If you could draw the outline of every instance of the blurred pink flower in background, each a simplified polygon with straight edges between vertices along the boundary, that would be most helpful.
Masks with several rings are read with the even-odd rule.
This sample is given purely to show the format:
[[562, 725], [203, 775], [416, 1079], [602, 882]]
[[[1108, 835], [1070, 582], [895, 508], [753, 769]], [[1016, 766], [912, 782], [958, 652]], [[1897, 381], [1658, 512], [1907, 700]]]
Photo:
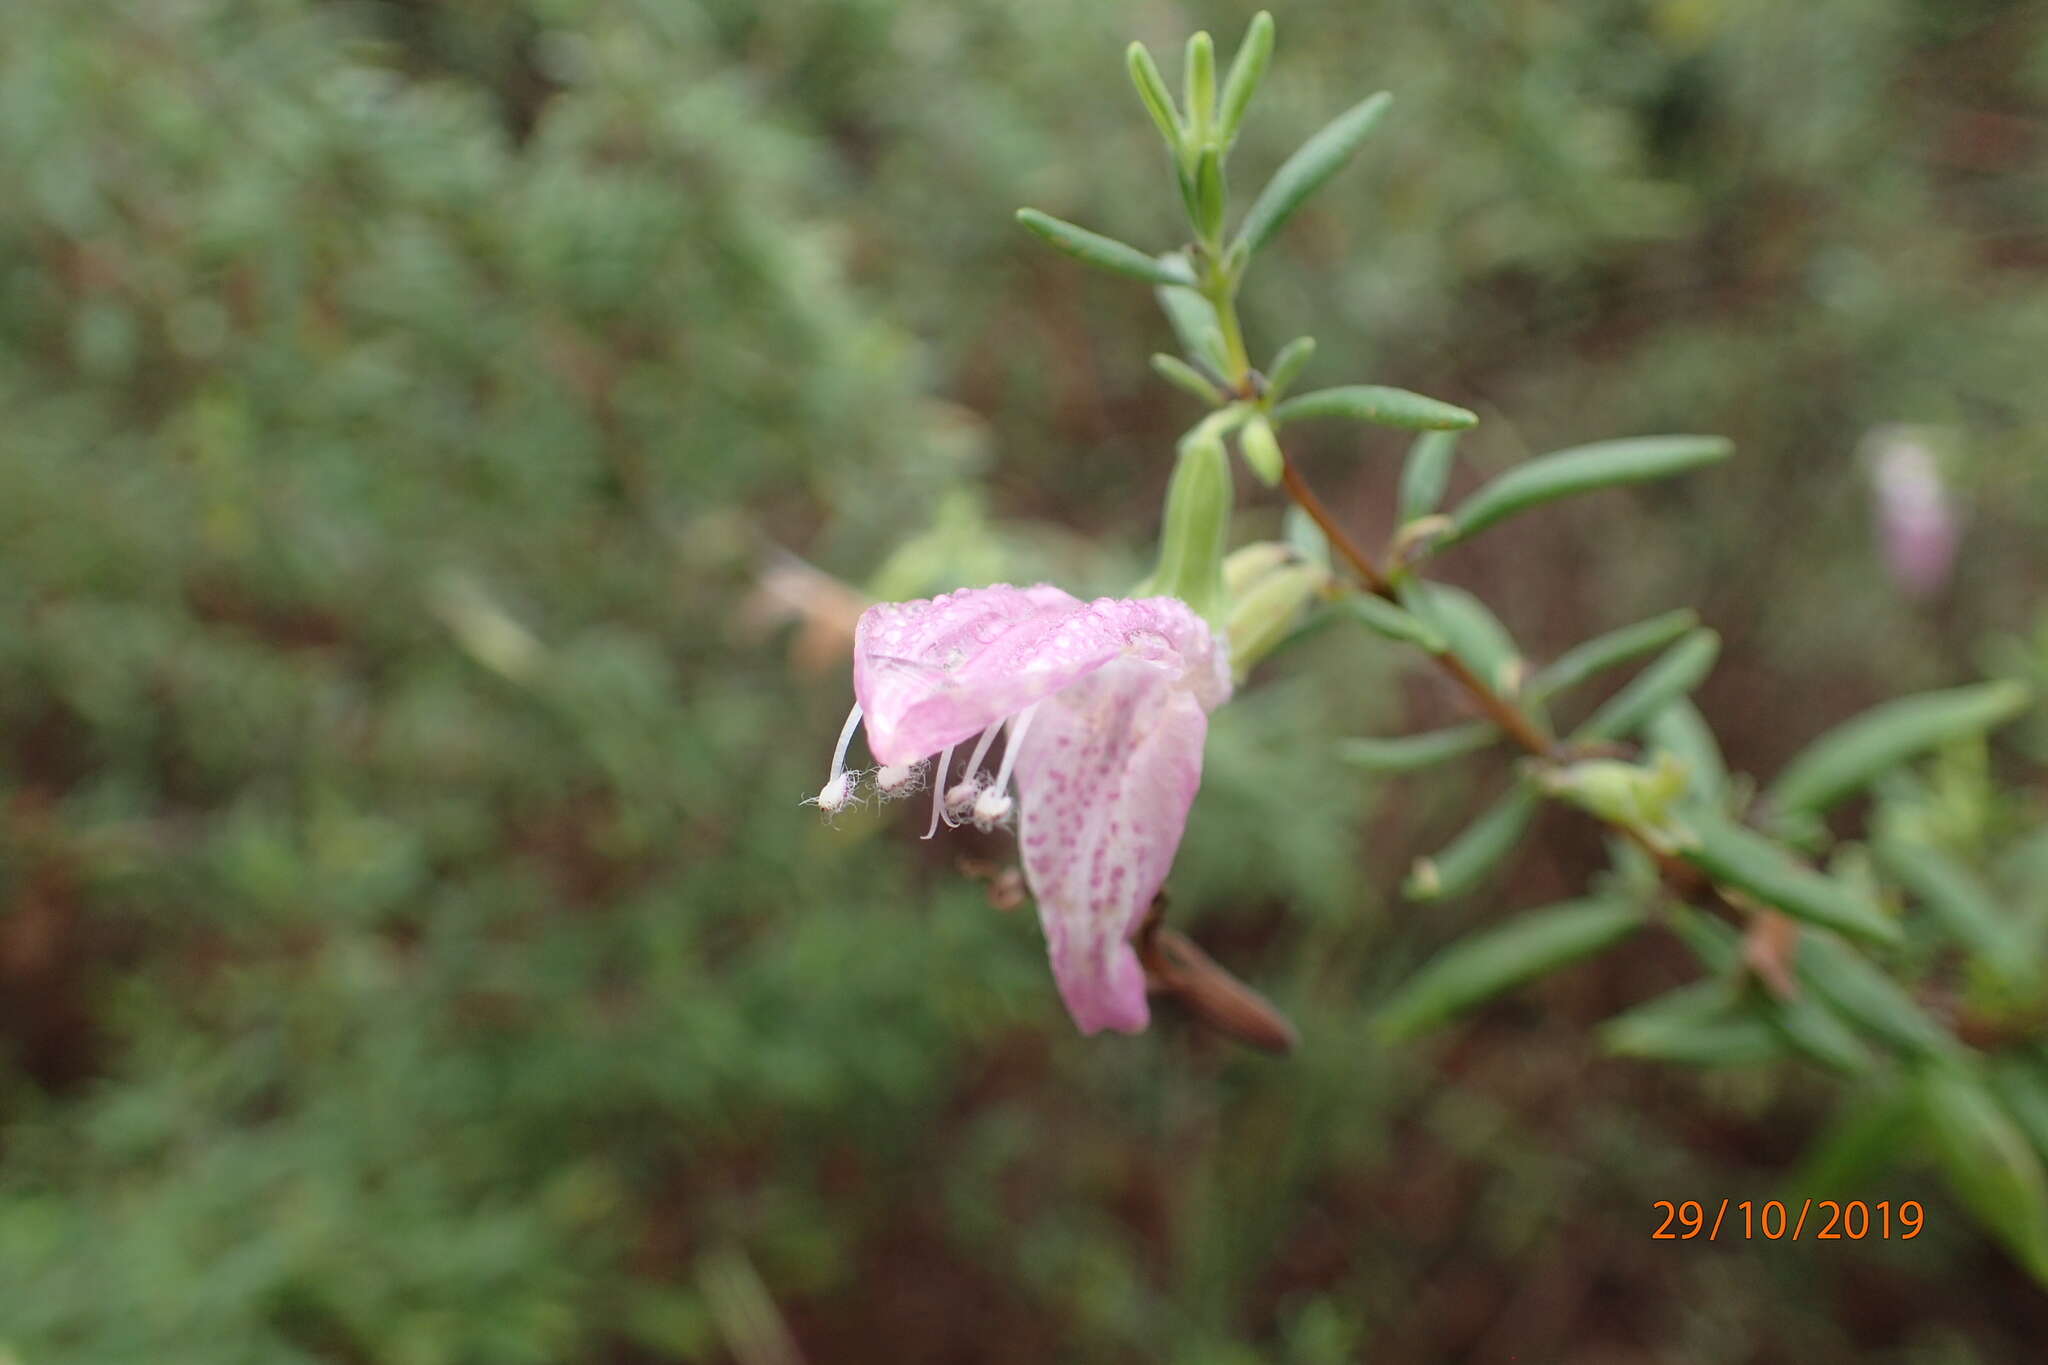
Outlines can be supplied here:
[[1909, 426], [1893, 425], [1874, 429], [1863, 441], [1875, 493], [1875, 520], [1882, 556], [1895, 585], [1910, 598], [1925, 600], [1940, 592], [1950, 578], [1959, 542], [1959, 527], [1956, 513], [1924, 431]]

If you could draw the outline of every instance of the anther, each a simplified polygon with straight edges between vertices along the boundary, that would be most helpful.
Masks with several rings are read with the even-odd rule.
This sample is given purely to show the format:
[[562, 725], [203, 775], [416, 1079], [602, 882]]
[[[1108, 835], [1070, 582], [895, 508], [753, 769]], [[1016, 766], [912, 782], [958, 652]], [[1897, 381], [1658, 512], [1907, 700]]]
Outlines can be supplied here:
[[852, 799], [854, 774], [842, 772], [830, 779], [820, 791], [815, 801], [820, 810], [828, 815], [838, 812]]
[[892, 798], [907, 794], [914, 788], [919, 772], [917, 765], [902, 765], [890, 764], [881, 767], [874, 772], [876, 788], [882, 796]]
[[996, 788], [991, 787], [980, 792], [973, 802], [973, 820], [978, 827], [988, 829], [1007, 819], [1014, 807], [1013, 801]]

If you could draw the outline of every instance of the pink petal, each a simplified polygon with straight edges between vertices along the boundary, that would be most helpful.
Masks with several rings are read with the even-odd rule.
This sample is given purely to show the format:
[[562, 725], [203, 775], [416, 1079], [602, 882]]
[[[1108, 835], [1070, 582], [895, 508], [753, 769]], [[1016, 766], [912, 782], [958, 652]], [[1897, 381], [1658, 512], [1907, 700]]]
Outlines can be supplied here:
[[1135, 658], [1117, 660], [1082, 678], [1040, 706], [1025, 741], [1015, 773], [1021, 803], [1020, 844], [1025, 876], [1035, 895], [1058, 988], [1081, 1032], [1143, 1030], [1148, 1020], [1144, 974], [1129, 941], [1170, 869], [1201, 777], [1207, 717], [1202, 696], [1156, 664]]
[[1882, 521], [1886, 562], [1896, 585], [1909, 596], [1924, 599], [1937, 595], [1950, 576], [1958, 544], [1957, 529], [1944, 508], [1906, 509], [1887, 509]]
[[1884, 558], [1895, 583], [1910, 597], [1929, 598], [1945, 585], [1951, 572], [1961, 536], [1956, 516], [1933, 455], [1905, 430], [1886, 428], [1873, 467], [1878, 503], [1878, 522]]
[[1228, 695], [1228, 673], [1207, 627], [1184, 603], [1172, 598], [1102, 599], [1086, 604], [1056, 588], [1043, 584], [1022, 589], [1007, 585], [961, 590], [934, 599], [875, 605], [862, 614], [855, 633], [854, 690], [865, 715], [869, 749], [879, 763], [912, 763], [967, 738], [1122, 657], [1148, 660], [1174, 676], [1190, 672], [1206, 698]]

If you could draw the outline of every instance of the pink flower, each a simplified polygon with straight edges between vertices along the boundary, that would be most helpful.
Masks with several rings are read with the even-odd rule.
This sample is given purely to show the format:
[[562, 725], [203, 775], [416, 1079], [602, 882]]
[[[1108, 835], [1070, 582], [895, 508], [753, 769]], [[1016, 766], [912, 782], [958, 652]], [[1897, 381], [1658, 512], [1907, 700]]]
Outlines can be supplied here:
[[[1208, 712], [1231, 694], [1226, 644], [1177, 597], [1083, 601], [1044, 584], [960, 590], [934, 599], [874, 605], [859, 619], [855, 642], [853, 706], [818, 805], [829, 814], [853, 799], [857, 777], [843, 763], [854, 730], [865, 718], [877, 792], [888, 797], [916, 789], [934, 755], [932, 832], [970, 817], [986, 829], [1016, 815], [1025, 877], [1037, 901], [1056, 983], [1080, 1030], [1140, 1032], [1148, 1022], [1144, 973], [1129, 942], [1172, 865], [1201, 776]], [[954, 750], [972, 738], [976, 742], [959, 779], [947, 783]], [[996, 737], [1007, 726], [1008, 740], [994, 776], [982, 768]]]
[[1932, 453], [1911, 428], [1886, 426], [1869, 437], [1879, 533], [1886, 565], [1896, 585], [1911, 598], [1924, 599], [1934, 596], [1945, 585], [1951, 573], [1960, 538], [1956, 515]]

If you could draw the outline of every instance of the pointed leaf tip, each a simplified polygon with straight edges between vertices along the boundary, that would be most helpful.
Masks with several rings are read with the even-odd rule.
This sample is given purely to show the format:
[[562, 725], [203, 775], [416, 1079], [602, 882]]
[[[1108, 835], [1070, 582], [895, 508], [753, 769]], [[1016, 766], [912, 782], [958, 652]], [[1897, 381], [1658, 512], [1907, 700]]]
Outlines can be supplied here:
[[1639, 929], [1645, 920], [1640, 910], [1624, 903], [1589, 898], [1520, 913], [1504, 925], [1455, 942], [1415, 974], [1378, 1015], [1377, 1026], [1384, 1038], [1407, 1038], [1475, 1007], [1517, 986], [1609, 948]]
[[1477, 424], [1477, 415], [1464, 408], [1402, 389], [1375, 385], [1351, 385], [1313, 391], [1282, 403], [1273, 411], [1276, 422], [1286, 422], [1318, 417], [1338, 417], [1406, 430], [1461, 430]]
[[1239, 240], [1254, 254], [1270, 240], [1309, 196], [1339, 170], [1382, 117], [1393, 96], [1381, 91], [1358, 104], [1319, 130], [1279, 168], [1249, 209], [1239, 232]]
[[1782, 815], [1822, 812], [1859, 791], [1884, 772], [1946, 741], [1994, 728], [2015, 717], [2031, 703], [2031, 690], [2015, 680], [2000, 681], [1908, 696], [1878, 706], [1823, 734], [1788, 763], [1766, 793], [1772, 808]]
[[1902, 942], [1900, 928], [1878, 905], [1844, 882], [1793, 858], [1776, 842], [1705, 809], [1690, 812], [1687, 819], [1697, 841], [1679, 852], [1718, 883], [1737, 889], [1799, 920], [1882, 945]]
[[1480, 489], [1456, 509], [1454, 538], [1465, 538], [1505, 518], [1547, 502], [1583, 492], [1666, 477], [1723, 460], [1733, 452], [1733, 444], [1722, 437], [1681, 435], [1638, 438], [1601, 442], [1544, 455], [1513, 468]]
[[1219, 135], [1226, 147], [1235, 137], [1251, 99], [1264, 78], [1273, 51], [1275, 26], [1270, 12], [1261, 10], [1253, 17], [1231, 65], [1221, 98], [1218, 120]]
[[1141, 42], [1133, 41], [1126, 50], [1126, 65], [1133, 85], [1169, 149], [1178, 157], [1183, 139], [1179, 112], [1151, 55]]
[[1082, 262], [1120, 275], [1158, 285], [1193, 285], [1193, 273], [1179, 260], [1159, 260], [1130, 245], [1085, 229], [1032, 208], [1019, 208], [1015, 216], [1020, 224], [1056, 248]]

